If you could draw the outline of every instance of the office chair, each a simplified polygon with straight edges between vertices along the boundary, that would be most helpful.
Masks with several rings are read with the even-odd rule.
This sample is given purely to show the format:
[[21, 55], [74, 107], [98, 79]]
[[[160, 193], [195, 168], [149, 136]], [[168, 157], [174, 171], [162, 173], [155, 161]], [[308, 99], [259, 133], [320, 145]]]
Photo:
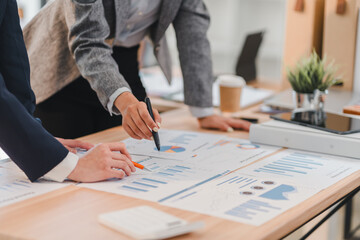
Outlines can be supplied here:
[[238, 59], [237, 62], [235, 71], [236, 75], [242, 76], [245, 80], [246, 82], [257, 79], [256, 78], [256, 62], [255, 62], [260, 46], [262, 42], [265, 31], [261, 31], [256, 33], [248, 34]]

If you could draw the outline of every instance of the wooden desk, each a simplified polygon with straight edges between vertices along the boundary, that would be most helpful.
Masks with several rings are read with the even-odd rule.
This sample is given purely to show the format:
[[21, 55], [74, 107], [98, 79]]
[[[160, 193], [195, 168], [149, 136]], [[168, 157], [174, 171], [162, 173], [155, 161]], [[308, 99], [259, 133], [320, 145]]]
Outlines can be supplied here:
[[[358, 186], [360, 179], [360, 172], [357, 172], [329, 188], [325, 189], [314, 196], [270, 221], [258, 227], [234, 222], [210, 216], [162, 206], [156, 203], [108, 193], [71, 186], [40, 196], [11, 205], [0, 209], [0, 239], [10, 236], [14, 239], [127, 239], [127, 236], [100, 225], [97, 221], [97, 214], [145, 204], [170, 213], [190, 221], [204, 221], [207, 227], [195, 233], [175, 238], [179, 239], [279, 239], [300, 226]], [[196, 120], [190, 116], [185, 108], [163, 114], [163, 128], [190, 130], [215, 133], [220, 133], [215, 131], [199, 130]], [[115, 141], [123, 139], [127, 137], [121, 126], [82, 138], [93, 143]], [[248, 134], [244, 132], [234, 132], [226, 135], [233, 137], [247, 138]], [[255, 108], [247, 110], [252, 112]]]

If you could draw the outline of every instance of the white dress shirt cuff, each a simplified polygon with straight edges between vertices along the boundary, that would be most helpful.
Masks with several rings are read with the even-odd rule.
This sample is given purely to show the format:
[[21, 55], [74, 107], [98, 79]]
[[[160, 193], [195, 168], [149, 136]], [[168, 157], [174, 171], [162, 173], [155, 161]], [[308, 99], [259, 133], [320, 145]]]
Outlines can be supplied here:
[[78, 162], [79, 158], [77, 155], [71, 152], [68, 153], [68, 154], [62, 162], [61, 162], [55, 167], [46, 174], [45, 173], [44, 178], [54, 181], [59, 182], [63, 182], [74, 169], [76, 166]]
[[109, 101], [107, 105], [107, 108], [111, 116], [114, 114], [116, 115], [120, 115], [121, 114], [119, 110], [114, 106], [114, 103], [117, 97], [121, 95], [122, 93], [126, 92], [130, 92], [132, 91], [128, 88], [126, 87], [122, 87], [118, 89], [109, 97]]
[[212, 107], [205, 108], [199, 107], [189, 106], [189, 109], [191, 113], [194, 117], [200, 118], [210, 116], [214, 114], [214, 108]]

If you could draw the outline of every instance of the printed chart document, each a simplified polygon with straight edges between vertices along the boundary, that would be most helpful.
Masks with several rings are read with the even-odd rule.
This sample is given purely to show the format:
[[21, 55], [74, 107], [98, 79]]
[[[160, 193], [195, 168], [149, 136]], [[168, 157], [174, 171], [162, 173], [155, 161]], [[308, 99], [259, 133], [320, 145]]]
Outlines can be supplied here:
[[224, 218], [244, 223], [255, 225], [260, 225], [268, 221], [312, 196], [322, 190], [330, 186], [360, 169], [360, 164], [359, 160], [305, 152], [290, 150], [284, 150], [260, 161], [208, 183], [208, 184], [194, 188], [190, 191], [176, 196], [161, 203], [174, 207]]
[[220, 135], [199, 133], [195, 132], [178, 131], [172, 130], [165, 130], [163, 129], [159, 131], [159, 135], [161, 146], [160, 152], [155, 147], [154, 141], [145, 140], [127, 139], [124, 142], [130, 154], [150, 156], [154, 157], [170, 159], [181, 160], [189, 159], [210, 146], [214, 144], [225, 136]]
[[281, 148], [265, 145], [253, 144], [248, 140], [233, 138], [224, 138], [207, 147], [202, 151], [198, 153], [192, 157], [192, 161], [197, 164], [205, 165], [213, 169], [213, 168], [225, 170], [226, 169], [235, 170], [239, 168], [247, 165], [255, 161], [267, 156], [272, 153], [279, 150]]
[[0, 207], [24, 200], [33, 197], [67, 186], [69, 184], [63, 183], [59, 183], [42, 180], [38, 180], [37, 182], [31, 183], [23, 172], [10, 160], [6, 161], [7, 162], [2, 161], [0, 165]]
[[215, 169], [210, 169], [205, 166], [188, 164], [178, 160], [168, 160], [159, 158], [145, 157], [134, 157], [134, 159], [154, 172], [150, 172], [137, 169], [134, 174], [121, 180], [111, 180], [104, 182], [89, 184], [81, 184], [80, 186], [89, 188], [133, 197], [153, 201], [159, 201], [177, 192], [180, 192], [195, 185], [202, 185], [221, 176], [229, 171], [220, 172]]
[[210, 182], [206, 185], [197, 187], [186, 193], [177, 195], [177, 196], [167, 200], [163, 204], [173, 207], [201, 213], [239, 222], [255, 225], [260, 225], [292, 207], [310, 197], [316, 193], [317, 189], [289, 182], [274, 178], [263, 178], [259, 176], [255, 177], [236, 172], [234, 172], [223, 177]]
[[[168, 133], [167, 139], [177, 139], [177, 146], [181, 144], [179, 139], [182, 139], [183, 142], [193, 140], [194, 146], [183, 144], [184, 148], [191, 150], [191, 154], [183, 155], [189, 157], [178, 158], [176, 155], [184, 153], [179, 151], [165, 153], [176, 157], [166, 158], [161, 158], [149, 156], [132, 155], [133, 160], [143, 165], [153, 172], [138, 170], [130, 176], [120, 180], [111, 180], [104, 182], [79, 185], [85, 187], [153, 201], [163, 202], [180, 194], [188, 192], [192, 189], [212, 181], [234, 170], [247, 165], [280, 149], [276, 147], [264, 146], [251, 144], [248, 140], [229, 138], [223, 136], [185, 132], [173, 131], [163, 131], [163, 133]], [[152, 145], [147, 148], [151, 154], [143, 153], [150, 155], [162, 154], [152, 149], [155, 148], [154, 143], [150, 141], [145, 141], [143, 145]], [[132, 149], [131, 142], [127, 141], [128, 149]], [[164, 136], [161, 141], [166, 143]], [[138, 148], [133, 147], [134, 151]]]
[[252, 175], [267, 177], [277, 177], [286, 180], [298, 182], [306, 185], [316, 187], [322, 189], [331, 185], [360, 169], [360, 162], [358, 159], [348, 158], [316, 153], [294, 150], [286, 150], [269, 157], [259, 162], [252, 164], [245, 169], [241, 169], [240, 172]]

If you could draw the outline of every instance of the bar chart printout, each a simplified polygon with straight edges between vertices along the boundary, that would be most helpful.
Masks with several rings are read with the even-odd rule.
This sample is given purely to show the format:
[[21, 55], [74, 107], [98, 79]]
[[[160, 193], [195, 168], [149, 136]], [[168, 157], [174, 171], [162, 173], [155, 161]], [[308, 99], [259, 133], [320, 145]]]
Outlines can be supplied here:
[[[121, 180], [113, 180], [101, 183], [81, 184], [81, 186], [90, 188], [153, 201], [164, 202], [174, 199], [179, 195], [184, 194], [191, 193], [191, 190], [208, 183], [232, 170], [239, 168], [270, 154], [280, 149], [279, 148], [267, 146], [259, 146], [255, 147], [247, 140], [231, 138], [223, 138], [219, 139], [217, 136], [210, 141], [207, 135], [205, 135], [206, 139], [196, 148], [192, 147], [197, 154], [179, 159], [169, 158], [160, 158], [147, 155], [136, 155], [132, 154], [133, 160], [143, 165], [152, 171], [150, 173], [139, 170], [134, 174]], [[181, 145], [184, 147], [169, 147], [162, 144], [162, 151], [170, 155], [174, 155], [181, 154], [189, 149], [189, 145], [198, 135], [191, 132], [165, 131], [168, 138], [167, 144]], [[149, 151], [152, 152], [154, 147], [152, 142], [148, 141], [150, 143], [138, 143], [128, 142], [128, 144], [150, 144]], [[245, 150], [238, 146], [247, 146]]]
[[[170, 184], [176, 181], [181, 181], [182, 178], [187, 178], [185, 177], [191, 175], [195, 172], [189, 167], [174, 164], [162, 169], [155, 173], [150, 176], [138, 178], [133, 181], [127, 181], [127, 184], [121, 185], [121, 188], [131, 191], [136, 192], [140, 191], [141, 192], [148, 192], [161, 187], [161, 186]], [[159, 169], [159, 167], [152, 167], [152, 170]]]
[[188, 210], [219, 217], [235, 221], [253, 225], [260, 225], [283, 213], [293, 207], [356, 171], [360, 170], [360, 161], [347, 158], [330, 156], [325, 154], [306, 153], [306, 152], [290, 150], [284, 150], [260, 161], [247, 166], [235, 172], [232, 172], [213, 181], [204, 186], [192, 189], [192, 191], [177, 195], [176, 197], [164, 201], [163, 204], [174, 207]]
[[[81, 184], [81, 186], [157, 202], [161, 204], [186, 210], [214, 216], [238, 222], [254, 225], [260, 225], [272, 219], [312, 196], [327, 187], [348, 176], [352, 173], [360, 169], [360, 162], [356, 160], [325, 155], [292, 150], [281, 150], [261, 145], [252, 144], [248, 141], [226, 138], [218, 139], [210, 144], [208, 139], [196, 148], [187, 146], [197, 135], [173, 134], [163, 146], [178, 146], [181, 150], [171, 147], [165, 150], [164, 154], [179, 156], [190, 149], [199, 154], [179, 159], [173, 158], [155, 157], [147, 155], [133, 155], [133, 160], [152, 170], [152, 173], [139, 170], [134, 174], [121, 180], [114, 180], [93, 184]], [[152, 151], [154, 146], [150, 145], [148, 151]]]
[[254, 200], [250, 200], [237, 206], [225, 212], [225, 214], [239, 218], [244, 219], [251, 220], [258, 214], [265, 213], [263, 212], [268, 212], [271, 210], [281, 210], [281, 208], [279, 207], [272, 206], [272, 205], [266, 202]]
[[284, 179], [298, 182], [307, 185], [320, 187], [329, 186], [328, 183], [333, 184], [345, 177], [353, 173], [358, 169], [360, 162], [355, 159], [315, 153], [311, 153], [294, 150], [286, 150], [269, 157], [260, 162], [255, 163], [249, 166], [245, 169], [239, 170], [243, 173], [254, 175], [262, 174], [260, 176], [273, 177], [277, 177]]
[[162, 203], [169, 206], [210, 215], [248, 224], [256, 225], [260, 225], [282, 213], [287, 210], [316, 193], [318, 189], [300, 185], [289, 181], [285, 182], [278, 178], [266, 178], [258, 177], [233, 172], [229, 174], [218, 178], [210, 182], [206, 185], [197, 187], [168, 199]]
[[64, 187], [68, 185], [67, 183], [59, 183], [42, 180], [32, 183], [28, 179], [25, 175], [11, 160], [5, 162], [1, 162], [0, 167], [0, 207], [14, 203], [33, 197]]
[[145, 166], [153, 172], [142, 171], [140, 170], [130, 176], [120, 180], [112, 180], [105, 182], [101, 182], [94, 184], [81, 184], [81, 186], [93, 189], [110, 192], [133, 197], [153, 201], [158, 201], [196, 185], [200, 185], [217, 178], [230, 171], [224, 171], [223, 173], [219, 173], [217, 169], [212, 170], [201, 166], [198, 166], [176, 160], [169, 160], [160, 158], [156, 158], [144, 156], [134, 156], [133, 160]]
[[298, 174], [306, 175], [313, 170], [319, 169], [326, 164], [321, 161], [322, 159], [318, 156], [306, 154], [292, 153], [268, 164], [254, 171], [256, 172], [271, 173], [276, 175], [293, 177]]

